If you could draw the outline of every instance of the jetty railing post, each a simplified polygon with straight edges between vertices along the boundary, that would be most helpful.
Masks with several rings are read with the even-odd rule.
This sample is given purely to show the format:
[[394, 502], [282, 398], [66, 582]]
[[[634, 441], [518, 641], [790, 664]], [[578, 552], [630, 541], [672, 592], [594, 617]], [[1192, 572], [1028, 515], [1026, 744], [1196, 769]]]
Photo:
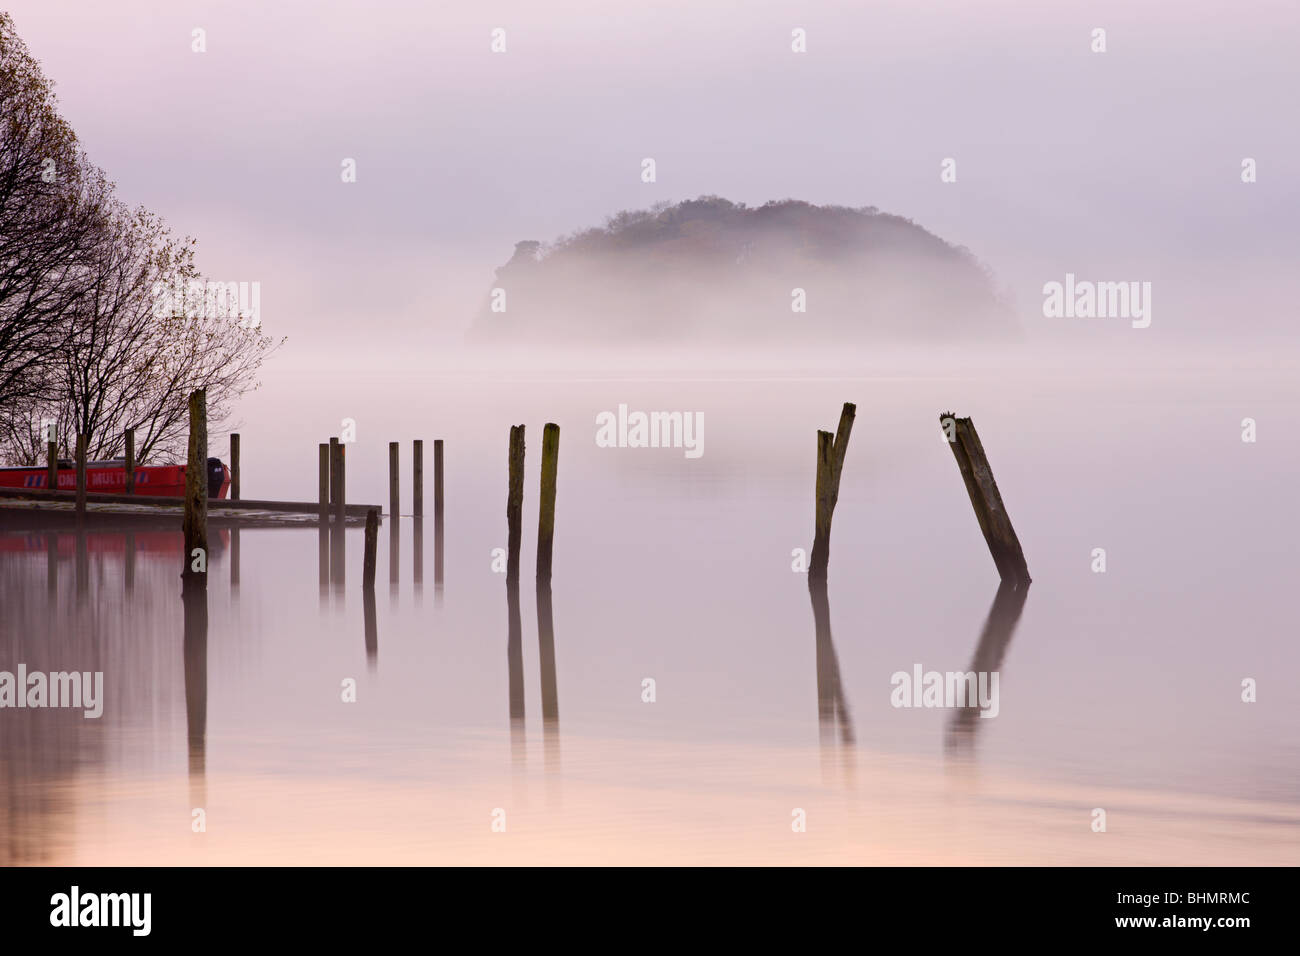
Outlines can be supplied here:
[[538, 584], [549, 585], [551, 580], [559, 438], [560, 430], [556, 423], [546, 423], [543, 431], [539, 510], [539, 522], [536, 579]]
[[375, 583], [377, 539], [378, 531], [378, 514], [376, 509], [370, 509], [367, 513], [365, 526], [363, 576], [363, 588], [368, 592], [373, 592]]
[[79, 524], [84, 522], [86, 507], [87, 484], [86, 463], [86, 450], [87, 436], [83, 433], [78, 433], [76, 448], [76, 492], [75, 505], [76, 519]]
[[414, 440], [412, 454], [413, 458], [412, 475], [413, 517], [423, 517], [423, 440]]
[[818, 431], [818, 456], [815, 507], [815, 535], [809, 570], [811, 580], [825, 579], [827, 573], [829, 558], [829, 543], [833, 514], [838, 498], [839, 486], [848, 443], [856, 413], [856, 405], [845, 402], [835, 436], [825, 431]]
[[231, 475], [230, 500], [239, 500], [241, 487], [240, 480], [240, 435], [233, 432], [230, 436], [230, 453], [231, 461], [230, 465]]
[[328, 523], [330, 498], [331, 446], [327, 443], [319, 443], [318, 447], [319, 457], [318, 496], [319, 513], [318, 513], [319, 521], [323, 524]]
[[980, 527], [1002, 580], [1017, 586], [1026, 586], [1031, 583], [1023, 551], [1013, 528], [983, 448], [971, 418], [958, 418], [950, 412], [940, 414], [941, 427], [951, 446]]
[[52, 491], [57, 490], [58, 486], [58, 449], [56, 440], [47, 442], [47, 488]]
[[346, 522], [346, 445], [341, 442], [337, 444], [336, 489], [336, 498], [334, 503], [336, 523], [342, 528]]
[[444, 512], [444, 443], [442, 439], [435, 439], [434, 444], [434, 571], [436, 595], [441, 593], [443, 585], [444, 530], [443, 516]]
[[399, 477], [398, 473], [399, 463], [399, 442], [389, 442], [389, 511], [390, 517], [395, 518], [399, 515], [400, 508]]
[[188, 458], [185, 477], [185, 497], [183, 522], [184, 548], [182, 577], [185, 590], [206, 589], [208, 552], [207, 527], [207, 418], [205, 389], [192, 391], [189, 397], [189, 431]]
[[126, 428], [124, 432], [125, 450], [125, 494], [134, 494], [135, 484], [135, 428]]

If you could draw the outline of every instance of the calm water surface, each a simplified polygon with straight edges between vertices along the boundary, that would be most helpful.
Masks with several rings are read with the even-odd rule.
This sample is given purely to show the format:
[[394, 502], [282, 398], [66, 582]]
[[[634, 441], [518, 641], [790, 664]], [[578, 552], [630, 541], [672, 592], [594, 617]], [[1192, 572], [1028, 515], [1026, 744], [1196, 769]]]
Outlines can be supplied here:
[[[387, 442], [402, 441], [403, 516], [381, 528], [375, 599], [363, 599], [361, 529], [345, 531], [343, 582], [322, 580], [316, 529], [243, 529], [236, 584], [230, 533], [215, 531], [206, 608], [180, 600], [180, 533], [165, 529], [38, 530], [0, 523], [0, 669], [103, 671], [105, 708], [97, 721], [66, 710], [0, 710], [0, 859], [7, 863], [1181, 863], [1300, 863], [1300, 652], [1294, 634], [1300, 437], [1291, 426], [1299, 392], [1293, 370], [1258, 364], [1226, 373], [1176, 365], [1087, 369], [953, 368], [916, 374], [847, 373], [832, 381], [786, 374], [486, 375], [371, 372], [340, 386], [317, 374], [287, 372], [245, 404], [242, 423], [245, 497], [314, 497], [317, 443], [355, 418], [358, 441], [348, 449], [350, 499], [386, 503]], [[947, 409], [974, 417], [1035, 578], [1027, 594], [1004, 596], [936, 417]], [[811, 546], [816, 428], [834, 429], [843, 400], [859, 405], [835, 518], [829, 588], [817, 605], [790, 552]], [[634, 409], [703, 412], [705, 451], [597, 448], [594, 417], [623, 403]], [[892, 673], [998, 669], [999, 715], [890, 706]], [[562, 425], [553, 591], [553, 681], [533, 577], [541, 425]], [[529, 426], [518, 630], [491, 552], [504, 546], [508, 427]], [[442, 585], [435, 579], [431, 440], [446, 439], [447, 508]], [[426, 518], [410, 518], [409, 439], [425, 439]], [[1242, 418], [1257, 419], [1259, 441], [1241, 442]], [[1092, 572], [1093, 548], [1106, 548], [1107, 573]], [[1241, 702], [1243, 679], [1257, 681], [1258, 702]], [[1107, 832], [1092, 832], [1093, 808], [1106, 810]], [[205, 810], [206, 832], [192, 832], [193, 808]], [[346, 680], [356, 681], [356, 703], [341, 700]]]

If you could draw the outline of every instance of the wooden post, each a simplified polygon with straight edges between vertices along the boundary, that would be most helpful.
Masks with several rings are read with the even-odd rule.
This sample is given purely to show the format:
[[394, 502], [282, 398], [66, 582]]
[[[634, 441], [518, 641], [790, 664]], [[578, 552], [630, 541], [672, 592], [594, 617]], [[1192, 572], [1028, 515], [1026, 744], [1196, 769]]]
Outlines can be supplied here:
[[559, 438], [560, 430], [558, 424], [546, 423], [543, 432], [539, 511], [539, 523], [536, 577], [537, 583], [549, 585], [551, 580]]
[[413, 470], [412, 475], [413, 517], [423, 517], [423, 440], [413, 440]]
[[329, 443], [329, 498], [331, 514], [339, 497], [339, 442], [337, 437], [331, 437]]
[[1031, 582], [1022, 548], [1014, 531], [980, 440], [971, 419], [955, 417], [950, 411], [940, 415], [941, 426], [951, 446], [980, 527], [1002, 580], [1019, 587]]
[[346, 445], [340, 441], [336, 446], [337, 464], [336, 468], [337, 488], [337, 496], [334, 503], [335, 511], [335, 520], [339, 527], [343, 528], [346, 522]]
[[363, 575], [363, 588], [367, 591], [373, 591], [375, 582], [376, 568], [376, 558], [378, 527], [378, 513], [376, 509], [370, 509], [367, 513], [365, 529]]
[[399, 478], [398, 474], [399, 462], [399, 442], [389, 442], [389, 513], [391, 518], [396, 518], [400, 511]]
[[318, 490], [319, 502], [319, 520], [322, 525], [327, 523], [329, 518], [331, 458], [331, 446], [327, 443], [319, 443], [318, 449], [319, 455], [319, 486]]
[[517, 583], [519, 574], [523, 489], [523, 478], [525, 451], [525, 425], [511, 426], [509, 448], [508, 471], [508, 500], [507, 504], [508, 544], [507, 584]]
[[444, 528], [443, 518], [444, 512], [444, 444], [442, 439], [436, 439], [434, 443], [434, 562], [435, 594], [440, 596], [443, 586]]
[[809, 570], [811, 580], [824, 579], [827, 573], [829, 560], [829, 544], [833, 513], [837, 502], [839, 486], [848, 443], [856, 412], [856, 406], [851, 403], [844, 403], [837, 431], [834, 436], [825, 431], [818, 431], [818, 454], [815, 507], [815, 535]]
[[52, 491], [57, 490], [58, 486], [58, 469], [57, 444], [54, 440], [47, 443], [47, 466], [48, 470], [47, 481], [47, 488]]
[[86, 460], [86, 446], [87, 436], [80, 432], [77, 436], [76, 455], [76, 497], [75, 501], [76, 519], [78, 524], [83, 523], [85, 518], [87, 487]]
[[135, 484], [135, 441], [134, 428], [128, 428], [124, 430], [125, 448], [125, 493], [129, 495], [134, 494]]
[[208, 551], [207, 526], [207, 418], [205, 389], [192, 391], [189, 397], [189, 430], [188, 458], [185, 476], [185, 495], [183, 525], [184, 546], [182, 579], [186, 590], [197, 588], [206, 590]]
[[240, 435], [233, 432], [230, 436], [230, 454], [231, 460], [230, 465], [231, 475], [230, 500], [239, 500], [241, 487], [240, 478]]

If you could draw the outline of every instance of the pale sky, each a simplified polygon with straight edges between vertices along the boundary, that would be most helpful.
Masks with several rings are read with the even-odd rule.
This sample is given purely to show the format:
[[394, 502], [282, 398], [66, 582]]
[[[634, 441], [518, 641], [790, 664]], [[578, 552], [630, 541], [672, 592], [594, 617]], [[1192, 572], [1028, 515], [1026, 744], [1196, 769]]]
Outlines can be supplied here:
[[[545, 240], [601, 222], [615, 211], [712, 193], [752, 204], [783, 198], [878, 208], [911, 218], [949, 241], [968, 246], [1012, 291], [1030, 335], [1052, 337], [1065, 327], [1041, 316], [1042, 285], [1071, 271], [1087, 279], [1152, 281], [1155, 301], [1151, 339], [1294, 340], [1300, 200], [1300, 6], [1291, 0], [1231, 2], [833, 2], [459, 2], [347, 0], [9, 0], [16, 27], [57, 87], [63, 113], [127, 201], [161, 213], [177, 232], [198, 236], [199, 266], [214, 279], [261, 281], [263, 325], [298, 348], [336, 351], [458, 341], [499, 265], [521, 238]], [[640, 161], [655, 158], [658, 182], [640, 182]], [[956, 159], [957, 183], [940, 182], [940, 163]], [[1257, 160], [1258, 182], [1240, 181], [1245, 157]], [[794, 28], [807, 30], [807, 53], [790, 50]], [[357, 162], [358, 182], [341, 183], [341, 162]], [[495, 27], [506, 30], [506, 53], [489, 50]], [[1106, 53], [1092, 53], [1092, 30], [1106, 29]], [[206, 30], [206, 53], [191, 52], [193, 29]]]

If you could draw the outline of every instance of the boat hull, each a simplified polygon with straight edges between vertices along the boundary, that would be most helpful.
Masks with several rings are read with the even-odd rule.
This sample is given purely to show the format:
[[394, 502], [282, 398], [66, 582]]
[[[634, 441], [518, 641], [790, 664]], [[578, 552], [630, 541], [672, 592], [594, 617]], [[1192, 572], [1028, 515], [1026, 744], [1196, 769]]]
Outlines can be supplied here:
[[[133, 494], [143, 496], [184, 497], [186, 465], [137, 466]], [[126, 474], [124, 464], [115, 462], [87, 463], [87, 494], [126, 494]], [[2, 468], [0, 472], [0, 488], [49, 489], [47, 468]], [[208, 459], [208, 486], [210, 498], [227, 498], [230, 481], [229, 469], [217, 459]], [[76, 468], [60, 468], [57, 472], [57, 491], [76, 491]]]

